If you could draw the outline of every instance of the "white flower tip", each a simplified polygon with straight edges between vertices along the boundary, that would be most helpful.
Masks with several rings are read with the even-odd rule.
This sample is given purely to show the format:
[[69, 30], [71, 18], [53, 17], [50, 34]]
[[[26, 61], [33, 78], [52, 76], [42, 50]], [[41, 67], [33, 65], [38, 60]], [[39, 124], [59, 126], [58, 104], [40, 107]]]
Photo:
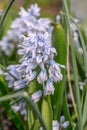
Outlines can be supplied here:
[[69, 121], [67, 121], [63, 123], [62, 126], [63, 128], [67, 128], [69, 125]]

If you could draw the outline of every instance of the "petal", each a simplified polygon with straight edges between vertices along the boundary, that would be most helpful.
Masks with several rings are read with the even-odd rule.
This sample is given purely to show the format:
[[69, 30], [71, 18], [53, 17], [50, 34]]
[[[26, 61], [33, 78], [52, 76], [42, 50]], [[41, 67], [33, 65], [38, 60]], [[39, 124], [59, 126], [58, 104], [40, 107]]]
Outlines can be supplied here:
[[34, 104], [35, 103], [40, 100], [40, 98], [42, 95], [42, 91], [40, 90], [32, 94], [32, 97], [31, 95], [33, 102], [34, 100]]
[[19, 80], [14, 83], [14, 87], [16, 88], [13, 89], [20, 89], [25, 87], [26, 86], [26, 82], [21, 79], [22, 80]]

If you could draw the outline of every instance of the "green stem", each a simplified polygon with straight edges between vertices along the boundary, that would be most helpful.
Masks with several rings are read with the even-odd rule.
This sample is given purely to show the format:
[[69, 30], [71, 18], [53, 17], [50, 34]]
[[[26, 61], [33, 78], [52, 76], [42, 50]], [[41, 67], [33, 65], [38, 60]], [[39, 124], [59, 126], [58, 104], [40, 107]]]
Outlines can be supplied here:
[[66, 2], [66, 0], [62, 0], [65, 11], [66, 16], [66, 20], [69, 33], [69, 38], [70, 36], [69, 41], [71, 45], [71, 52], [73, 61], [72, 59], [73, 67], [73, 69], [75, 78], [76, 92], [77, 107], [78, 117], [78, 130], [83, 130], [82, 122], [82, 118], [81, 120], [82, 116], [81, 110], [81, 106], [80, 103], [81, 105], [80, 100], [80, 92], [79, 87], [78, 83], [79, 85], [78, 74], [76, 60], [74, 52], [74, 46], [73, 41], [72, 32], [70, 28], [70, 19], [68, 10]]
[[[31, 130], [34, 123], [34, 114], [32, 110], [31, 106], [28, 102], [28, 100], [26, 100], [26, 107], [28, 120], [28, 130]], [[31, 87], [31, 83], [28, 87], [27, 85], [26, 91], [29, 95], [30, 94], [29, 89], [29, 87]], [[32, 85], [32, 87], [33, 87], [33, 86]], [[33, 88], [31, 88], [31, 89], [32, 89]]]
[[0, 34], [1, 32], [5, 18], [6, 18], [8, 12], [12, 5], [15, 0], [11, 0], [3, 16], [0, 23]]
[[0, 68], [5, 71], [6, 71], [6, 68], [2, 65], [0, 63]]
[[28, 122], [28, 130], [31, 130], [34, 123], [34, 118], [32, 110], [30, 105], [29, 104], [30, 103], [26, 103], [28, 104], [27, 106], [27, 110]]
[[22, 97], [23, 96], [23, 92], [19, 92], [14, 94], [3, 96], [4, 97], [0, 97], [0, 102], [5, 102], [3, 101], [9, 100], [13, 98]]
[[[69, 89], [70, 93], [73, 106], [73, 107], [77, 118], [78, 114], [77, 116], [77, 111], [75, 102], [72, 88], [70, 76], [70, 72], [69, 59], [69, 52], [70, 54], [69, 47], [69, 35], [68, 35], [67, 36], [67, 76]], [[68, 31], [67, 33], [68, 34]]]

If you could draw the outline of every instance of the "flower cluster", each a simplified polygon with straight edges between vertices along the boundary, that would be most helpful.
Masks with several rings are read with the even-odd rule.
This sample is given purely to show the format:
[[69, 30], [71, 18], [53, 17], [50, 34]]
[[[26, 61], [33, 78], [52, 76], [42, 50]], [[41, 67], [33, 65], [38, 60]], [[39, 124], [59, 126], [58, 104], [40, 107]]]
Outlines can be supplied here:
[[[17, 69], [19, 73], [21, 73], [24, 78], [24, 80], [28, 85], [37, 75], [37, 79], [38, 83], [42, 84], [43, 86], [44, 94], [47, 95], [52, 93], [52, 94], [54, 93], [54, 89], [53, 82], [60, 82], [58, 81], [62, 80], [62, 75], [60, 71], [60, 65], [53, 60], [55, 59], [53, 59], [57, 52], [56, 52], [55, 48], [52, 47], [50, 37], [48, 32], [44, 32], [46, 33], [42, 33], [36, 34], [36, 33], [31, 35], [31, 34], [27, 37], [23, 36], [22, 42], [19, 45], [19, 47], [18, 54], [23, 56], [20, 61], [21, 65]], [[38, 68], [39, 69], [37, 73], [36, 68]]]
[[[38, 84], [39, 83], [43, 85], [43, 90], [45, 95], [53, 94], [54, 93], [54, 89], [53, 82], [60, 82], [58, 81], [62, 80], [62, 75], [60, 69], [61, 65], [55, 62], [53, 58], [56, 53], [56, 52], [55, 48], [53, 48], [50, 42], [51, 42], [49, 37], [49, 33], [45, 32], [47, 33], [34, 34], [27, 37], [23, 36], [22, 42], [19, 45], [19, 47], [18, 54], [22, 55], [22, 58], [20, 60], [20, 64], [18, 65], [11, 65], [7, 67], [7, 68], [10, 73], [6, 73], [6, 79], [9, 80], [9, 87], [13, 87], [14, 85], [14, 89], [20, 89], [24, 87], [30, 83], [33, 80], [37, 77]], [[38, 68], [39, 70], [36, 69]], [[12, 76], [13, 74], [13, 78]]]
[[53, 83], [62, 80], [62, 76], [61, 72], [60, 67], [65, 67], [59, 64], [54, 60], [54, 56], [57, 55], [56, 49], [52, 46], [51, 38], [52, 32], [52, 28], [50, 25], [51, 21], [47, 18], [38, 18], [38, 17], [40, 14], [40, 8], [36, 5], [38, 4], [33, 4], [26, 12], [22, 7], [19, 13], [20, 17], [15, 20], [12, 24], [11, 27], [14, 31], [15, 32], [16, 30], [20, 41], [18, 45], [18, 54], [21, 55], [22, 58], [20, 60], [18, 65], [11, 65], [7, 67], [9, 73], [6, 73], [6, 80], [10, 81], [9, 82], [9, 87], [14, 87], [15, 90], [21, 89], [28, 85], [30, 82], [36, 78], [39, 84], [42, 84], [43, 87], [42, 90], [35, 92], [32, 96], [32, 100], [35, 102], [39, 100], [43, 92], [44, 96], [45, 95], [53, 94], [55, 89]]
[[[40, 8], [36, 5], [38, 4], [33, 4], [35, 5], [31, 5], [27, 12], [22, 8], [20, 9], [19, 16], [21, 16], [14, 20], [14, 21], [11, 25], [12, 30], [10, 32], [9, 30], [9, 34], [13, 31], [15, 35], [14, 34], [14, 39], [16, 39], [16, 42], [19, 41], [18, 46], [18, 55], [20, 55], [21, 59], [20, 58], [19, 64], [11, 65], [10, 65], [7, 67], [8, 73], [5, 73], [6, 79], [9, 83], [8, 84], [9, 88], [13, 88], [15, 90], [19, 90], [25, 88], [25, 86], [29, 85], [29, 83], [35, 79], [36, 82], [36, 79], [38, 83], [42, 85], [42, 87], [40, 91], [37, 87], [37, 91], [32, 94], [31, 97], [32, 101], [35, 103], [40, 100], [41, 96], [43, 95], [47, 96], [46, 95], [54, 94], [54, 90], [55, 90], [54, 86], [54, 82], [58, 82], [62, 80], [62, 76], [60, 68], [65, 66], [59, 64], [54, 60], [54, 56], [57, 55], [56, 49], [52, 46], [51, 37], [53, 28], [50, 26], [51, 20], [47, 18], [38, 18], [40, 14]], [[25, 102], [20, 100], [21, 101], [17, 103], [12, 105], [12, 109], [16, 112], [16, 111], [20, 112], [20, 114], [24, 116], [24, 120], [28, 119], [27, 118], [25, 106]], [[12, 35], [10, 35], [10, 37], [11, 39]], [[4, 50], [5, 51], [6, 47]]]

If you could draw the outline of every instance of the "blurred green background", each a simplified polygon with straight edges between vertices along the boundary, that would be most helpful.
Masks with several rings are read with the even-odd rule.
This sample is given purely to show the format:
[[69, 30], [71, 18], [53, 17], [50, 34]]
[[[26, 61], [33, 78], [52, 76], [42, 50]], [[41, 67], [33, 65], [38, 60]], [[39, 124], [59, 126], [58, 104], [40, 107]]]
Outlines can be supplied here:
[[[28, 8], [29, 4], [34, 3], [35, 3], [35, 2], [39, 4], [39, 5], [42, 9], [43, 10], [45, 15], [50, 13], [51, 14], [55, 14], [60, 10], [61, 6], [61, 0], [15, 0], [13, 7], [15, 7], [14, 10], [15, 8], [15, 12], [21, 7], [19, 6], [23, 6], [25, 3], [26, 8], [27, 6]], [[4, 1], [0, 0], [0, 9], [2, 9], [6, 7], [10, 0], [2, 0]]]
[[[23, 7], [28, 8], [31, 3], [36, 3], [34, 2], [38, 3], [39, 7], [40, 5], [41, 11], [41, 16], [45, 17], [49, 17], [54, 18], [56, 14], [58, 14], [62, 7], [62, 3], [61, 0], [15, 0], [15, 1], [9, 12], [9, 13], [6, 19], [8, 21], [7, 24], [7, 28], [6, 26], [7, 30], [9, 26], [12, 19], [14, 19], [18, 14], [18, 12], [21, 6], [25, 6]], [[87, 14], [86, 16], [87, 8], [87, 0], [71, 0], [71, 11], [80, 21], [81, 22], [83, 23], [83, 27], [87, 30], [86, 25], [87, 27]], [[0, 0], [0, 10], [5, 9], [8, 5], [11, 0]]]
[[[30, 4], [34, 3], [38, 3], [38, 4], [41, 9], [41, 16], [43, 17], [47, 17], [54, 18], [56, 14], [58, 14], [61, 8], [61, 4], [62, 6], [61, 1], [62, 0], [15, 0], [10, 10], [9, 9], [9, 13], [8, 13], [4, 23], [5, 23], [5, 27], [4, 31], [5, 33], [6, 31], [5, 30], [7, 30], [8, 29], [10, 25], [12, 20], [16, 18], [15, 17], [19, 16], [18, 15], [18, 11], [19, 12], [21, 6], [25, 7], [27, 9], [28, 8]], [[0, 10], [3, 10], [7, 8], [9, 4], [9, 2], [12, 0], [0, 0]]]
[[[44, 10], [47, 15], [47, 12], [49, 12], [53, 14], [57, 13], [60, 9], [61, 7], [61, 0], [15, 0], [14, 5], [14, 6], [16, 9], [23, 5], [23, 3], [29, 1], [27, 2], [32, 3], [36, 2], [42, 7], [43, 7]], [[72, 11], [74, 11], [77, 17], [82, 20], [83, 19], [87, 19], [87, 14], [86, 16], [87, 8], [87, 0], [71, 0], [71, 7]], [[0, 0], [0, 9], [4, 8], [6, 5], [7, 4], [8, 4], [10, 0]]]

